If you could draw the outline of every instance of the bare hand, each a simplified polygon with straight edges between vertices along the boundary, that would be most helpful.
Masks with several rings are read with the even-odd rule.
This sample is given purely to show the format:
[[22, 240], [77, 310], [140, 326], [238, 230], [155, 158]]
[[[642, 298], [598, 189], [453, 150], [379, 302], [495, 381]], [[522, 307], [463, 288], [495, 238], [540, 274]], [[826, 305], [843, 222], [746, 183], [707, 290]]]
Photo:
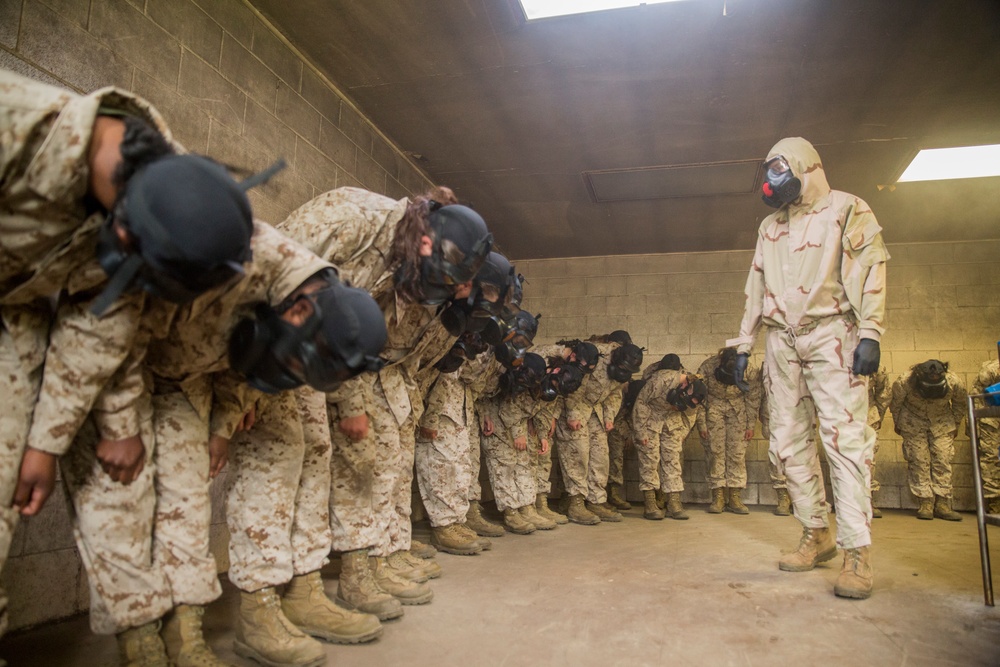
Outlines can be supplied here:
[[702, 431], [699, 431], [699, 435], [701, 439], [706, 440], [709, 438], [709, 432], [706, 430]]
[[744, 439], [748, 441], [752, 439], [754, 433], [754, 429], [747, 429], [744, 434]]
[[419, 427], [419, 432], [422, 438], [429, 440], [435, 440], [437, 436], [437, 432], [436, 430], [423, 427]]
[[494, 434], [495, 430], [494, 423], [491, 418], [487, 416], [483, 418], [481, 429], [482, 434], [486, 436], [490, 436]]
[[554, 434], [556, 426], [556, 419], [552, 418], [550, 426], [547, 434], [549, 438], [550, 437]]
[[114, 481], [127, 485], [136, 480], [144, 468], [145, 458], [145, 449], [140, 436], [136, 435], [122, 440], [113, 440], [101, 439], [98, 443], [96, 449], [96, 456], [99, 461], [104, 472]]
[[369, 429], [369, 422], [366, 414], [363, 414], [353, 417], [342, 418], [338, 425], [339, 430], [347, 436], [351, 440], [356, 442], [360, 441], [366, 437]]
[[577, 431], [581, 429], [582, 425], [581, 421], [577, 420], [567, 420], [567, 425], [571, 431]]
[[226, 465], [228, 460], [228, 453], [229, 439], [223, 437], [218, 435], [211, 435], [208, 446], [210, 457], [210, 465], [209, 472], [210, 478], [215, 478], [223, 469]]
[[247, 431], [251, 430], [256, 421], [255, 406], [251, 406], [247, 413], [243, 417], [236, 430], [239, 431]]
[[605, 421], [604, 426], [606, 432], [610, 432], [614, 427], [614, 423], [611, 421]]
[[549, 441], [545, 438], [540, 439], [541, 444], [541, 448], [537, 451], [540, 455], [544, 455], [548, 453], [549, 449]]
[[643, 438], [645, 439], [642, 439], [641, 443], [643, 447], [648, 447], [649, 443], [649, 439], [647, 438]]
[[21, 464], [19, 477], [12, 504], [23, 516], [33, 516], [39, 512], [50, 495], [55, 486], [57, 456], [28, 447], [25, 452]]
[[514, 447], [519, 451], [525, 451], [527, 447], [527, 436], [521, 436], [514, 439]]

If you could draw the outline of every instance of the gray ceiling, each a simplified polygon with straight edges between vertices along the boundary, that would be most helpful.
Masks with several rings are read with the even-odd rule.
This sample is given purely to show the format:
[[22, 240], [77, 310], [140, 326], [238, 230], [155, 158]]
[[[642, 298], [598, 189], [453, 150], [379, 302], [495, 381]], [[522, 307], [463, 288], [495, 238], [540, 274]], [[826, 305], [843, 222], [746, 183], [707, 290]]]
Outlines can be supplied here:
[[[876, 186], [892, 182], [918, 148], [1000, 142], [1000, 2], [989, 0], [695, 0], [526, 23], [516, 0], [251, 0], [254, 5], [343, 90], [374, 123], [404, 150], [424, 157], [419, 163], [439, 184], [448, 185], [483, 214], [508, 255], [521, 258], [753, 248], [757, 224], [770, 211], [758, 200], [755, 168], [646, 169], [650, 167], [758, 160], [783, 136], [805, 136], [818, 147], [832, 187], [862, 196], [872, 205], [890, 243], [952, 239], [970, 240], [1000, 237], [1000, 177], [898, 185], [893, 192]], [[693, 192], [729, 192], [670, 198], [645, 198], [677, 183]], [[605, 170], [642, 169], [630, 175]], [[585, 172], [600, 172], [592, 183]]]

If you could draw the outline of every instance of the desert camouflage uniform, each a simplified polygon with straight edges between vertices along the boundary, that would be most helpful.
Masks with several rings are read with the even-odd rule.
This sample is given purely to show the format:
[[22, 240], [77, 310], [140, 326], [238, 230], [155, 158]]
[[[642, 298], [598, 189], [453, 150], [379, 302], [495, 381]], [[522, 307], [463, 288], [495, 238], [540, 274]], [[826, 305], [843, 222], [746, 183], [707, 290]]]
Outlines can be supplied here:
[[[592, 374], [585, 376], [582, 386], [565, 400], [565, 409], [557, 421], [555, 436], [559, 461], [567, 492], [571, 495], [582, 495], [592, 504], [604, 504], [607, 499], [606, 489], [609, 472], [608, 440], [604, 422], [613, 422], [622, 402], [622, 391], [625, 384], [610, 379], [607, 372], [611, 352], [617, 345], [596, 344], [602, 355]], [[581, 428], [574, 432], [569, 427], [567, 422], [575, 420], [581, 422]]]
[[874, 445], [871, 468], [871, 490], [873, 494], [880, 490], [880, 484], [875, 475], [875, 456], [879, 449], [879, 440], [878, 436], [885, 414], [891, 401], [892, 387], [885, 368], [881, 366], [875, 373], [868, 377], [868, 410], [867, 423], [875, 433]]
[[851, 374], [854, 352], [861, 337], [878, 340], [884, 329], [886, 251], [876, 219], [867, 204], [855, 196], [830, 189], [815, 149], [802, 138], [780, 140], [768, 156], [784, 155], [802, 181], [802, 197], [768, 216], [760, 225], [755, 254], [746, 285], [747, 302], [739, 337], [726, 343], [748, 354], [761, 323], [767, 327], [765, 365], [768, 373], [772, 443], [784, 468], [797, 519], [807, 528], [829, 527], [818, 451], [812, 441], [812, 405], [819, 415], [821, 435], [830, 465], [838, 516], [838, 544], [843, 548], [858, 548], [871, 544], [870, 463], [873, 455], [874, 433], [867, 423], [867, 381]]
[[[411, 533], [411, 495], [416, 427], [423, 409], [423, 397], [418, 386], [421, 363], [446, 353], [455, 338], [442, 334], [437, 308], [404, 301], [395, 291], [395, 266], [389, 262], [396, 223], [403, 217], [408, 202], [405, 198], [397, 201], [360, 189], [347, 187], [321, 194], [295, 211], [277, 227], [325, 259], [337, 265], [343, 278], [353, 285], [368, 290], [383, 309], [389, 338], [381, 356], [389, 362], [381, 371], [364, 373], [343, 385], [336, 394], [327, 395], [333, 451], [330, 511], [334, 550], [349, 551], [373, 547], [372, 554], [384, 557], [395, 551], [409, 549]], [[367, 414], [370, 427], [367, 437], [358, 442], [351, 441], [339, 429], [340, 420]], [[430, 350], [435, 345], [443, 346], [443, 350]]]
[[908, 478], [910, 491], [916, 498], [931, 498], [936, 495], [949, 499], [952, 495], [952, 461], [954, 457], [954, 439], [967, 409], [967, 391], [956, 374], [948, 372], [946, 378], [948, 389], [945, 397], [934, 399], [923, 398], [918, 392], [912, 371], [897, 379], [892, 386], [892, 397], [890, 406], [896, 430], [903, 438], [903, 454], [908, 466]]
[[[102, 436], [117, 440], [144, 432], [151, 437], [151, 428], [134, 409], [121, 416], [114, 407], [122, 399], [133, 405], [142, 388], [139, 368], [115, 381], [110, 380], [133, 346], [144, 299], [141, 293], [122, 297], [100, 320], [89, 313], [90, 303], [108, 280], [95, 257], [94, 246], [106, 214], [88, 198], [89, 176], [88, 154], [95, 119], [104, 110], [140, 116], [171, 141], [171, 135], [158, 113], [144, 100], [116, 88], [105, 88], [84, 96], [18, 76], [10, 71], [0, 71], [0, 340], [0, 371], [5, 377], [0, 442], [0, 567], [5, 561], [18, 517], [11, 504], [25, 445], [59, 456], [66, 452], [92, 409]], [[0, 634], [6, 626], [6, 598], [0, 591]], [[58, 295], [58, 309], [53, 312], [53, 299]], [[152, 455], [152, 440], [148, 440], [147, 455]]]
[[[128, 486], [116, 485], [95, 472], [93, 429], [83, 432], [62, 463], [80, 525], [76, 531], [79, 550], [95, 556], [84, 560], [92, 592], [92, 627], [98, 633], [118, 632], [159, 618], [165, 610], [147, 604], [166, 595], [167, 609], [178, 604], [204, 605], [220, 595], [216, 563], [209, 551], [210, 514], [208, 441], [211, 434], [231, 438], [246, 409], [258, 395], [229, 370], [228, 343], [233, 326], [259, 302], [277, 305], [312, 274], [330, 266], [264, 223], [257, 222], [252, 242], [254, 257], [241, 281], [206, 293], [180, 310], [157, 301], [144, 315], [138, 339], [152, 338], [147, 347], [139, 344], [125, 365], [145, 352], [145, 366], [152, 380], [152, 427], [156, 444], [148, 479], [145, 472]], [[231, 529], [231, 578], [238, 575], [245, 553], [270, 549], [269, 543], [256, 544], [266, 531], [252, 529], [275, 518], [274, 506], [262, 507], [275, 497], [263, 494], [252, 507], [229, 504], [227, 518], [245, 518], [240, 530]], [[119, 525], [154, 526], [152, 558], [133, 548], [130, 541], [115, 533]], [[297, 479], [276, 479], [274, 469], [266, 466], [257, 479], [247, 483], [259, 493], [266, 483], [296, 486]], [[236, 455], [228, 475], [229, 484], [253, 474], [239, 467], [247, 458]], [[143, 412], [142, 396], [132, 405], [118, 407]], [[282, 427], [287, 433], [297, 426], [298, 416], [293, 413], [293, 424]], [[134, 541], [151, 539], [148, 531], [143, 538], [136, 534]], [[149, 588], [164, 581], [165, 587]], [[287, 545], [289, 527], [283, 536]]]
[[[483, 402], [484, 410], [494, 421], [495, 431], [491, 436], [483, 435], [481, 440], [491, 484], [498, 509], [502, 511], [534, 504], [536, 497], [536, 473], [530, 448], [529, 425], [539, 413], [543, 413], [540, 421], [551, 424], [552, 414], [551, 409], [545, 410], [544, 402], [533, 398], [528, 391], [512, 396], [498, 396], [491, 400]], [[522, 437], [529, 441], [528, 448], [522, 451], [515, 448], [514, 441]], [[537, 433], [541, 425], [535, 422], [534, 427]]]
[[761, 372], [757, 374], [757, 386], [756, 390], [760, 399], [757, 414], [761, 424], [761, 437], [768, 443], [769, 473], [773, 489], [787, 489], [787, 480], [780, 462], [778, 458], [774, 447], [770, 446], [771, 433], [770, 428], [770, 405], [767, 393], [765, 377], [766, 373], [766, 367], [762, 367]]
[[627, 410], [623, 404], [616, 416], [613, 429], [607, 434], [609, 450], [609, 484], [613, 485], [624, 486], [624, 461], [626, 449], [633, 444], [633, 430], [631, 420], [632, 410]]
[[[528, 422], [528, 451], [530, 463], [535, 477], [536, 494], [543, 493], [548, 495], [551, 491], [552, 452], [554, 437], [554, 422], [564, 409], [564, 398], [558, 397], [554, 401], [548, 402], [537, 400], [540, 404], [536, 413]], [[543, 437], [548, 443], [546, 451], [542, 453], [541, 441]]]
[[[472, 503], [482, 500], [482, 490], [480, 480], [481, 464], [483, 456], [481, 437], [484, 416], [491, 414], [488, 404], [497, 393], [499, 386], [499, 379], [505, 369], [496, 359], [492, 350], [478, 356], [474, 363], [467, 362], [459, 372], [473, 376], [471, 391], [474, 401], [474, 421], [469, 428], [470, 485], [468, 491], [468, 500]], [[549, 470], [551, 470], [551, 459], [549, 459]]]
[[665, 493], [681, 493], [684, 489], [682, 474], [682, 456], [683, 442], [694, 426], [703, 408], [681, 412], [668, 402], [666, 393], [682, 384], [685, 373], [666, 369], [651, 374], [636, 398], [631, 417], [633, 438], [639, 461], [640, 491], [659, 490]]
[[707, 479], [710, 489], [723, 488], [745, 488], [747, 483], [746, 462], [746, 451], [750, 441], [745, 438], [745, 432], [754, 429], [759, 407], [761, 384], [756, 369], [747, 368], [745, 379], [752, 389], [744, 394], [738, 387], [720, 382], [714, 375], [720, 361], [718, 355], [713, 355], [702, 363], [697, 371], [707, 386], [708, 391], [703, 410], [699, 411], [697, 423], [700, 432], [708, 432], [709, 438], [703, 442], [707, 456]]
[[[986, 418], [978, 420], [980, 456], [980, 461], [984, 494], [984, 498], [1000, 498], [1000, 459], [997, 454], [1000, 449], [1000, 419], [994, 418]], [[971, 390], [971, 394], [981, 394], [985, 392], [985, 388], [1000, 381], [1000, 362], [994, 360], [985, 362], [980, 368]]]

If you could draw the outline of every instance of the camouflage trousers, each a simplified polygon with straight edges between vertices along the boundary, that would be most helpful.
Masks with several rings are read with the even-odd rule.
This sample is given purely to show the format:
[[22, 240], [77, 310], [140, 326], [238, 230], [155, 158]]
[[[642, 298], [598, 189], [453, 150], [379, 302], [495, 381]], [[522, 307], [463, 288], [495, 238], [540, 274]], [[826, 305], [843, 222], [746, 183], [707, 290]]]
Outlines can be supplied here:
[[606, 489], [609, 473], [609, 456], [607, 432], [595, 413], [591, 412], [589, 419], [583, 423], [578, 431], [570, 430], [564, 415], [557, 420], [555, 437], [557, 444], [557, 453], [567, 492], [571, 495], [584, 495], [590, 503], [602, 504], [607, 501]]
[[631, 427], [626, 423], [625, 425], [616, 423], [615, 428], [607, 434], [609, 453], [609, 475], [608, 479], [609, 483], [620, 486], [624, 486], [624, 462], [625, 452], [628, 446], [631, 436]]
[[980, 464], [985, 498], [1000, 498], [1000, 458], [998, 458], [998, 450], [1000, 450], [1000, 432], [989, 426], [980, 424], [979, 434]]
[[535, 494], [542, 493], [549, 494], [551, 490], [552, 452], [553, 438], [548, 436], [549, 447], [545, 454], [541, 453], [541, 438], [536, 434], [533, 435], [529, 433], [528, 440], [528, 451], [535, 477]]
[[470, 503], [479, 501], [482, 497], [482, 490], [480, 482], [481, 461], [482, 455], [479, 429], [478, 425], [467, 429], [468, 441], [468, 445], [469, 479], [470, 483], [467, 490], [467, 498]]
[[95, 453], [98, 436], [92, 420], [85, 422], [69, 451], [60, 460], [63, 479], [72, 505], [73, 532], [88, 581], [90, 592], [90, 626], [96, 634], [113, 634], [157, 620], [174, 606], [169, 583], [161, 563], [153, 560], [153, 527], [156, 499], [154, 487], [154, 431], [151, 405], [142, 407], [141, 437], [145, 445], [146, 463], [138, 478], [127, 486], [113, 481], [103, 471]]
[[535, 473], [529, 452], [518, 450], [514, 447], [514, 439], [507, 430], [497, 423], [494, 435], [482, 436], [481, 443], [495, 500], [499, 510], [514, 509], [533, 503], [536, 495]]
[[464, 521], [469, 508], [469, 487], [471, 483], [471, 467], [468, 428], [463, 424], [458, 424], [441, 414], [436, 437], [432, 440], [417, 434], [415, 445], [415, 468], [419, 491], [432, 526], [439, 527]]
[[952, 463], [954, 456], [954, 433], [943, 435], [934, 435], [930, 430], [912, 431], [902, 431], [902, 452], [907, 465], [909, 489], [916, 498], [931, 498], [935, 496], [952, 497]]
[[[3, 408], [0, 412], [0, 570], [4, 566], [10, 549], [13, 535], [19, 522], [19, 512], [11, 506], [19, 475], [21, 461], [28, 437], [34, 408], [40, 387], [48, 336], [49, 318], [48, 309], [44, 307], [37, 308], [2, 306], [0, 310], [0, 375], [3, 379], [0, 392]], [[8, 603], [6, 592], [0, 589], [0, 637], [4, 634], [8, 625], [7, 609]]]
[[250, 592], [287, 583], [295, 576], [319, 570], [325, 563], [331, 548], [329, 509], [331, 447], [325, 395], [310, 388], [303, 388], [267, 396], [257, 401], [257, 420], [250, 431], [237, 433], [232, 440], [226, 492], [226, 517], [230, 535], [230, 560], [229, 579], [241, 590]]
[[645, 446], [637, 439], [635, 443], [639, 464], [640, 490], [659, 490], [665, 493], [683, 492], [684, 488], [682, 473], [683, 443], [694, 424], [687, 424], [681, 419], [665, 421], [658, 425], [654, 424], [651, 430], [642, 434], [642, 438], [649, 439]]
[[[780, 465], [780, 461], [776, 461], [773, 459], [769, 461], [769, 474], [772, 484], [772, 489], [787, 489], [787, 479]], [[770, 457], [770, 450], [769, 452], [769, 459]]]
[[771, 447], [786, 476], [796, 518], [806, 527], [827, 527], [829, 520], [817, 445], [812, 435], [815, 416], [819, 417], [820, 433], [829, 463], [838, 521], [838, 544], [843, 548], [855, 548], [871, 544], [870, 466], [873, 454], [874, 432], [867, 424], [867, 382], [850, 371], [858, 338], [857, 326], [846, 319], [827, 318], [810, 331], [795, 336], [777, 329], [767, 330], [765, 362], [770, 402]]
[[706, 414], [706, 421], [709, 434], [707, 441], [703, 441], [707, 460], [707, 479], [710, 489], [726, 487], [733, 488], [745, 488], [747, 483], [746, 462], [746, 451], [749, 443], [745, 438], [745, 423], [736, 413], [725, 408], [715, 409], [710, 404]]

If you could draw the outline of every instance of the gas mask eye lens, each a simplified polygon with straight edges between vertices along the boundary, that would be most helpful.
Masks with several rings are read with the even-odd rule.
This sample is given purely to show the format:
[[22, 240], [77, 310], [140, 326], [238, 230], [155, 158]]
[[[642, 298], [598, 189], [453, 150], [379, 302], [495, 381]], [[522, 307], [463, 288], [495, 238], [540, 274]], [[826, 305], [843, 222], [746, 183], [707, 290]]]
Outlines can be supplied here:
[[783, 156], [777, 156], [765, 163], [766, 170], [775, 176], [781, 175], [786, 172], [790, 171], [790, 166]]

